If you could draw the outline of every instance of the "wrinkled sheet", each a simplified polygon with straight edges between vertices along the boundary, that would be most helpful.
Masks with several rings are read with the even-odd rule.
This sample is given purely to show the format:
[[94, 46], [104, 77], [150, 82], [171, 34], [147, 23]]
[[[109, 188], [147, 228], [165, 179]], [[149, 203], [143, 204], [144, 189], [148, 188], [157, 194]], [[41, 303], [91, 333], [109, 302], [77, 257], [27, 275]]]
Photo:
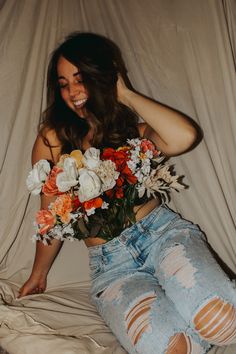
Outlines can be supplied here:
[[[20, 354], [40, 354], [43, 347], [43, 353], [48, 354], [54, 353], [61, 354], [95, 353], [100, 354], [125, 354], [126, 352], [119, 344], [115, 338], [111, 333], [91, 303], [89, 297], [89, 284], [85, 283], [79, 287], [76, 283], [74, 287], [66, 287], [56, 290], [49, 290], [44, 294], [28, 296], [20, 300], [15, 300], [14, 287], [10, 283], [8, 288], [5, 284], [5, 292], [10, 291], [0, 305], [2, 324], [0, 331], [0, 335], [1, 345], [8, 350], [9, 353]], [[212, 348], [208, 354], [235, 354], [236, 345], [219, 348]]]

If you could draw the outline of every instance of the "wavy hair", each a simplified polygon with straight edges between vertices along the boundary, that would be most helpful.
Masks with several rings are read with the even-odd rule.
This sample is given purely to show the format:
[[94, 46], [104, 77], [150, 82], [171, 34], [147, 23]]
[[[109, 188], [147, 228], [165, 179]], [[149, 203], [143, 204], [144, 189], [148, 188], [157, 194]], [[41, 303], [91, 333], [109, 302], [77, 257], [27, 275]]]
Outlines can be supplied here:
[[62, 145], [61, 150], [62, 153], [68, 153], [77, 148], [82, 148], [82, 143], [83, 139], [87, 134], [90, 128], [86, 119], [80, 117], [66, 105], [60, 94], [60, 88], [58, 83], [57, 66], [59, 58], [62, 56], [79, 69], [83, 80], [84, 85], [88, 91], [89, 95], [86, 105], [86, 109], [91, 116], [95, 126], [95, 132], [90, 145], [100, 148], [105, 147], [117, 147], [123, 144], [127, 138], [137, 137], [139, 135], [137, 127], [138, 118], [135, 112], [117, 100], [117, 94], [116, 85], [119, 72], [123, 77], [126, 72], [125, 66], [119, 48], [109, 39], [97, 34], [85, 32], [77, 32], [69, 35], [63, 43], [53, 52], [48, 66], [47, 85], [47, 108], [42, 116], [42, 120], [40, 123], [39, 130], [42, 136], [45, 129], [53, 129]]

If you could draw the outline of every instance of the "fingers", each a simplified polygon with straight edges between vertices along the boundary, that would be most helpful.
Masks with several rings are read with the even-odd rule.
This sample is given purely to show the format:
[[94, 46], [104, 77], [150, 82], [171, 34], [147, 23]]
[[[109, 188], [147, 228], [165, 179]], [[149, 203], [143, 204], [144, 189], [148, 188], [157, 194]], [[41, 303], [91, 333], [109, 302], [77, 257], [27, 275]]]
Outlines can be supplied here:
[[117, 88], [121, 90], [121, 89], [126, 88], [126, 86], [123, 78], [120, 73], [119, 75], [118, 73]]
[[19, 291], [17, 296], [17, 300], [18, 299], [22, 297], [22, 294], [20, 290]]
[[131, 91], [132, 93], [134, 92], [130, 90], [126, 84], [123, 78], [120, 74], [118, 74], [117, 87], [117, 98], [119, 102], [131, 108], [132, 110], [132, 106], [130, 104], [130, 98], [129, 98]]
[[45, 289], [44, 288], [40, 288], [38, 287], [31, 290], [28, 290], [28, 291], [25, 289], [20, 289], [18, 294], [17, 298], [20, 298], [28, 295], [32, 295], [44, 293]]
[[42, 288], [38, 288], [38, 287], [30, 291], [27, 295], [38, 294], [45, 292], [44, 291], [44, 289]]
[[39, 293], [43, 293], [44, 291], [44, 289], [42, 288], [37, 288], [37, 292]]

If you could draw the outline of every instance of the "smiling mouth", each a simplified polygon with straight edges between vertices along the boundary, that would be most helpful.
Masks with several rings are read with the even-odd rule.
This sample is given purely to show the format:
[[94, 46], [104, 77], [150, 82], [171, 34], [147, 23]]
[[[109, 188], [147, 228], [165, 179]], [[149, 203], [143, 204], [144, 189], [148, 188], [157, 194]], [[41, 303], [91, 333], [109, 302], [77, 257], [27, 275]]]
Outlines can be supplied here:
[[86, 103], [87, 99], [86, 97], [85, 99], [77, 100], [73, 101], [73, 105], [77, 108], [81, 108]]

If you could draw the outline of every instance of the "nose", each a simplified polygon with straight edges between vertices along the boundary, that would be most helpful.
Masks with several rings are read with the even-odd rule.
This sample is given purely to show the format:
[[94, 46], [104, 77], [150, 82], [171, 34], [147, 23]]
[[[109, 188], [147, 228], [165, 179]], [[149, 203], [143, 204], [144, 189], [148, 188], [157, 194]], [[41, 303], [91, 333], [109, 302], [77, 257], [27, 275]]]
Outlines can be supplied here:
[[80, 89], [79, 85], [74, 84], [70, 84], [69, 87], [69, 93], [71, 98], [73, 98], [80, 93]]

